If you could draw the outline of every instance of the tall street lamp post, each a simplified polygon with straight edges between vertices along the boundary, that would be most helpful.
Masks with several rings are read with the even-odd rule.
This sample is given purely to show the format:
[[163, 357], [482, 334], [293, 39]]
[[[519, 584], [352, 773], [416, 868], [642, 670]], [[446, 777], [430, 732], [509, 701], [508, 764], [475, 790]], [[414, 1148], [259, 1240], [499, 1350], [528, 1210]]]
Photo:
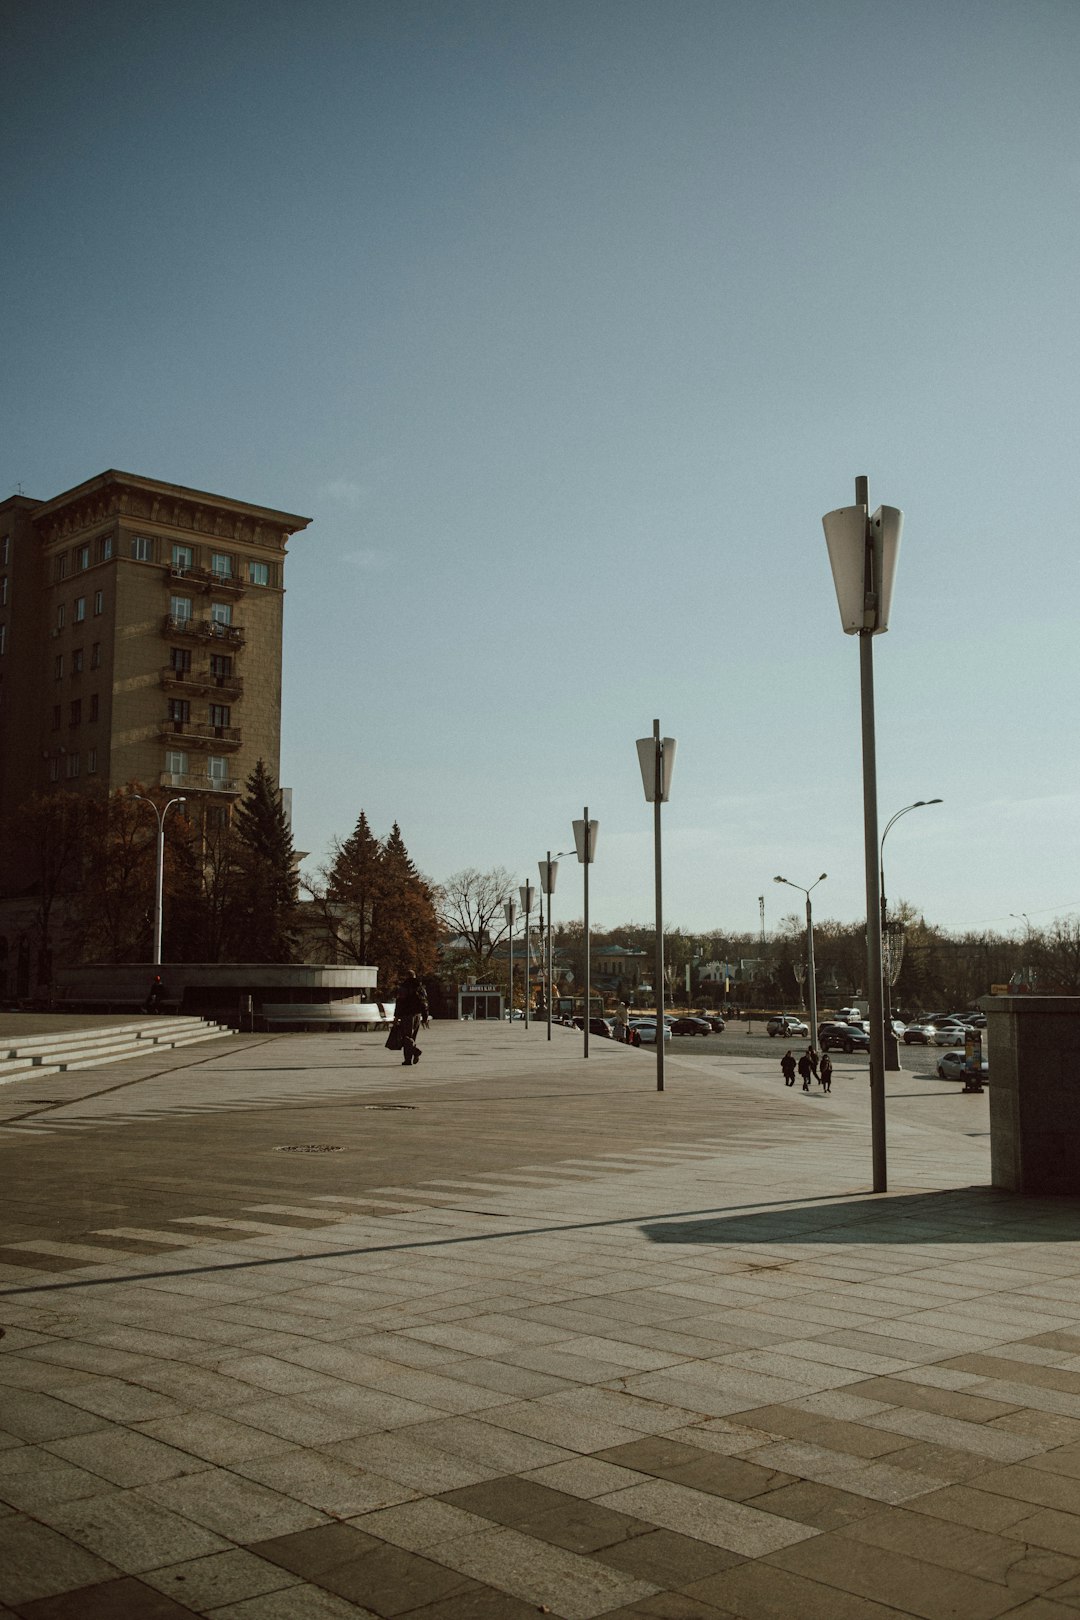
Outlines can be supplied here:
[[589, 868], [595, 858], [599, 822], [590, 819], [587, 805], [583, 810], [583, 819], [574, 819], [573, 826], [577, 857], [583, 866], [584, 906], [585, 989], [583, 1057], [587, 1059], [589, 1055], [591, 988], [590, 923], [589, 912]]
[[504, 913], [508, 929], [509, 951], [509, 1011], [511, 1027], [513, 1023], [514, 970], [513, 931], [516, 919], [516, 906], [512, 897], [508, 897], [504, 903]]
[[887, 1191], [887, 1155], [884, 1077], [884, 1025], [882, 940], [878, 864], [879, 855], [872, 638], [887, 631], [904, 514], [897, 508], [882, 506], [870, 515], [867, 477], [856, 477], [855, 505], [827, 513], [822, 520], [844, 633], [859, 636], [862, 733], [864, 837], [867, 946], [867, 985], [870, 1008], [870, 1072], [873, 1191]]
[[170, 799], [161, 809], [153, 799], [141, 794], [131, 794], [133, 798], [149, 804], [154, 811], [157, 822], [155, 891], [153, 922], [153, 964], [160, 967], [162, 960], [163, 867], [164, 863], [164, 820], [168, 810], [174, 806], [186, 807], [186, 798], [180, 797]]
[[519, 888], [520, 903], [525, 916], [525, 938], [526, 958], [524, 968], [524, 995], [525, 1029], [529, 1029], [530, 1009], [530, 987], [531, 948], [530, 915], [534, 905], [535, 889], [531, 882], [527, 882]]
[[646, 801], [654, 805], [654, 850], [656, 937], [655, 985], [656, 995], [656, 1029], [657, 1091], [664, 1091], [664, 959], [661, 839], [661, 805], [669, 800], [677, 744], [676, 739], [660, 737], [660, 721], [654, 718], [652, 738], [638, 739], [636, 745]]
[[817, 1004], [812, 911], [810, 896], [813, 889], [828, 876], [823, 872], [808, 889], [781, 876], [774, 877], [774, 882], [788, 885], [804, 893], [806, 902], [807, 975], [809, 990], [809, 1006], [811, 1033], [811, 1044], [816, 1047], [818, 1037], [817, 1028]]
[[914, 809], [942, 803], [942, 798], [935, 798], [928, 801], [916, 801], [895, 813], [887, 823], [881, 837], [879, 857], [880, 904], [881, 930], [887, 956], [883, 990], [884, 1012], [884, 1066], [886, 1071], [897, 1072], [901, 1069], [896, 1036], [892, 1026], [891, 990], [892, 986], [892, 949], [888, 923], [883, 856], [885, 839], [896, 821]]

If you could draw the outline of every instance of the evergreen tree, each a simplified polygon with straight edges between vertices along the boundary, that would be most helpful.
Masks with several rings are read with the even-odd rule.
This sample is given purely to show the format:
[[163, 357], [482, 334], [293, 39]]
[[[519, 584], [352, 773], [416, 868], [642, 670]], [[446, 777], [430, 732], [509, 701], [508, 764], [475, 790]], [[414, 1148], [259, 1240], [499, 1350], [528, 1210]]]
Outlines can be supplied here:
[[383, 851], [369, 824], [365, 812], [361, 809], [354, 831], [348, 840], [337, 845], [334, 860], [329, 870], [324, 870], [325, 889], [316, 897], [336, 947], [348, 959], [366, 966], [374, 961], [372, 947], [383, 890]]
[[382, 847], [381, 874], [381, 902], [378, 908], [372, 948], [379, 970], [380, 984], [389, 987], [397, 984], [408, 973], [415, 972], [422, 977], [434, 969], [437, 953], [438, 922], [432, 888], [418, 871], [407, 850], [399, 826], [396, 821]]
[[296, 947], [294, 913], [297, 900], [297, 882], [292, 839], [278, 791], [261, 758], [247, 781], [245, 795], [234, 815], [236, 885], [230, 921], [230, 956], [237, 961], [289, 962], [294, 958]]

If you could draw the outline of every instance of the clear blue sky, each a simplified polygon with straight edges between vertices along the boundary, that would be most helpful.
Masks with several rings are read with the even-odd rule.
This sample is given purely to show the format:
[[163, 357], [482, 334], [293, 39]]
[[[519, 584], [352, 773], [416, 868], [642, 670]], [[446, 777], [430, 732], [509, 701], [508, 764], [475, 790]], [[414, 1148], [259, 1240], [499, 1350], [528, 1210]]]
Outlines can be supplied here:
[[[1012, 927], [1079, 907], [1077, 502], [1080, 8], [1071, 0], [798, 0], [534, 0], [513, 4], [395, 0], [185, 0], [185, 4], [5, 2], [0, 318], [7, 385], [0, 488], [46, 497], [113, 466], [311, 515], [287, 568], [282, 780], [293, 787], [296, 842], [321, 857], [364, 808], [379, 833], [397, 819], [418, 864], [435, 880], [470, 865], [530, 876], [587, 803], [601, 824], [591, 912], [608, 924], [652, 915], [651, 824], [632, 746], [658, 715], [680, 752], [665, 828], [666, 913], [687, 928], [756, 928], [763, 891], [770, 926], [792, 907], [771, 877], [828, 878], [815, 897], [820, 914], [852, 919], [864, 911], [857, 643], [841, 634], [819, 517], [852, 499], [855, 474], [907, 516], [891, 632], [875, 641], [881, 814], [935, 795], [945, 804], [907, 817], [889, 838], [888, 889], [943, 925]], [[578, 868], [561, 870], [555, 917], [581, 913]]]

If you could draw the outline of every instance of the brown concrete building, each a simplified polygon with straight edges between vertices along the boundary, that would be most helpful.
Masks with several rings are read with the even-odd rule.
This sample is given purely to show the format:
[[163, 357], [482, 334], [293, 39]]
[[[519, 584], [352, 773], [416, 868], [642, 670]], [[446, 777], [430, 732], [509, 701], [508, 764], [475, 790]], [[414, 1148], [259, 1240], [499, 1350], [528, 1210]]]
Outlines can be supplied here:
[[190, 815], [202, 819], [233, 803], [260, 756], [277, 779], [279, 766], [284, 568], [287, 540], [311, 521], [296, 515], [112, 470], [45, 502], [17, 495], [0, 504], [0, 816], [12, 812], [31, 795], [62, 790], [105, 793], [134, 781], [187, 795]]

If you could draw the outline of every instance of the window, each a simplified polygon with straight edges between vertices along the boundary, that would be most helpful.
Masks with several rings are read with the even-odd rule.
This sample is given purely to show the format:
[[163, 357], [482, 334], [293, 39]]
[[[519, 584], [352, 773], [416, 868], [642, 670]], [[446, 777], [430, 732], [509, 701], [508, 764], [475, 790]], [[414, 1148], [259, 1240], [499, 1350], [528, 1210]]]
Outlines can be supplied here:
[[190, 700], [173, 698], [168, 700], [168, 716], [171, 721], [178, 724], [190, 721]]
[[230, 705], [212, 704], [209, 707], [209, 717], [211, 726], [218, 728], [226, 728], [230, 726]]
[[97, 770], [97, 748], [92, 748], [88, 751], [87, 760], [87, 770], [88, 774], [94, 774]]
[[232, 676], [233, 660], [231, 655], [212, 654], [210, 658], [210, 669], [211, 675], [218, 679], [226, 678]]
[[228, 603], [211, 603], [211, 619], [213, 623], [225, 626], [232, 625], [232, 606]]
[[68, 570], [68, 555], [65, 553], [59, 555], [55, 558], [54, 565], [54, 579], [58, 581], [66, 578]]
[[248, 561], [248, 579], [251, 584], [265, 586], [269, 584], [269, 565], [262, 562]]
[[100, 616], [103, 612], [103, 607], [104, 599], [102, 590], [96, 590], [94, 597], [94, 606], [93, 608], [94, 616]]
[[188, 773], [188, 755], [183, 751], [171, 750], [166, 752], [166, 772], [175, 776], [182, 776]]
[[96, 722], [99, 718], [99, 695], [95, 693], [89, 697], [89, 709], [88, 718], [89, 722]]
[[214, 553], [211, 557], [211, 572], [219, 578], [228, 579], [232, 577], [233, 569], [232, 557], [228, 554]]
[[133, 560], [149, 562], [153, 561], [153, 541], [151, 537], [135, 535], [131, 540], [131, 556]]
[[57, 605], [56, 618], [56, 629], [63, 629], [66, 617], [66, 606], [63, 602]]
[[180, 623], [186, 623], [191, 620], [193, 603], [191, 598], [180, 596], [170, 596], [170, 613], [173, 619]]
[[10, 541], [10, 536], [0, 537], [0, 566], [7, 566], [9, 561]]
[[66, 774], [69, 779], [77, 778], [80, 774], [80, 754], [77, 752], [67, 754], [66, 761]]
[[54, 656], [54, 679], [62, 679], [64, 672], [64, 656], [62, 652]]
[[61, 725], [61, 706], [57, 704], [52, 706], [52, 730], [59, 730]]
[[4, 575], [0, 580], [0, 606], [6, 606], [8, 601], [8, 576]]
[[88, 543], [77, 548], [75, 552], [76, 566], [78, 570], [82, 571], [88, 569], [90, 565], [90, 547]]
[[0, 623], [0, 657], [6, 652], [6, 639], [7, 627], [6, 623]]
[[191, 667], [191, 650], [172, 647], [170, 651], [170, 667], [173, 672], [179, 674], [189, 673]]
[[74, 608], [74, 622], [81, 623], [85, 621], [86, 613], [86, 598], [81, 596], [75, 599]]
[[110, 560], [113, 554], [113, 535], [106, 535], [101, 537], [98, 542], [98, 550], [99, 560], [103, 562]]
[[84, 656], [82, 647], [72, 651], [71, 671], [73, 676], [82, 673], [84, 665]]
[[100, 653], [101, 647], [100, 643], [96, 642], [92, 644], [90, 666], [93, 669], [100, 667], [101, 659]]
[[228, 762], [224, 757], [209, 756], [207, 762], [207, 774], [212, 782], [222, 783], [228, 778]]
[[53, 782], [58, 782], [60, 775], [60, 762], [58, 758], [54, 758], [50, 760], [49, 769], [49, 779]]
[[69, 723], [72, 727], [81, 724], [82, 714], [81, 712], [82, 708], [81, 699], [76, 699], [71, 701], [70, 706]]
[[190, 570], [193, 565], [193, 548], [173, 542], [171, 549], [171, 564], [174, 569]]

